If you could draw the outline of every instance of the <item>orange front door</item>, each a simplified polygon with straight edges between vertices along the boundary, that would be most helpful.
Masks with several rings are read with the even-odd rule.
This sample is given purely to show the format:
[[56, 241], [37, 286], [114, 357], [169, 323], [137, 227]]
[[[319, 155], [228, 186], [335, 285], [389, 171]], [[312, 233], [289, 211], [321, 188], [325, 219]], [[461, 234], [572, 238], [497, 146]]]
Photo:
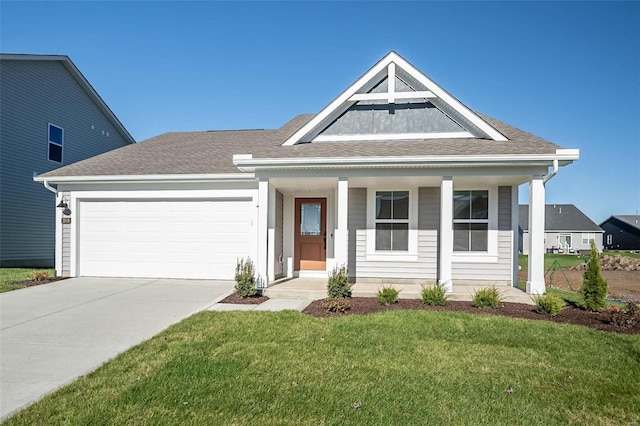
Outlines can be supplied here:
[[295, 241], [294, 266], [296, 270], [326, 270], [326, 198], [296, 198], [295, 203]]

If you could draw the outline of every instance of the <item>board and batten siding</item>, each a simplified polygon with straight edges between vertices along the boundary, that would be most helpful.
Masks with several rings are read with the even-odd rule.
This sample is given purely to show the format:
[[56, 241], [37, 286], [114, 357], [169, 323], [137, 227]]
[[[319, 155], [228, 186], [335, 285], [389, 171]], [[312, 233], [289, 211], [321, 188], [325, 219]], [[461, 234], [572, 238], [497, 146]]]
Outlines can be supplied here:
[[[32, 180], [34, 173], [39, 174], [127, 145], [127, 140], [117, 130], [60, 61], [2, 60], [0, 64], [0, 117], [0, 235], [0, 266], [53, 266], [55, 249], [55, 195]], [[48, 126], [49, 122], [64, 129], [63, 164], [48, 161]]]
[[[413, 262], [407, 261], [369, 261], [366, 257], [366, 189], [358, 189], [357, 197], [350, 195], [349, 212], [350, 218], [349, 229], [350, 241], [354, 241], [352, 236], [355, 232], [355, 247], [350, 242], [349, 247], [350, 266], [355, 253], [355, 269], [357, 278], [386, 278], [417, 279], [429, 281], [437, 280], [438, 240], [438, 231], [440, 211], [440, 188], [419, 188], [418, 195], [419, 210], [418, 223], [418, 260]], [[351, 223], [351, 212], [355, 209], [358, 214], [360, 227], [352, 228]]]
[[498, 240], [497, 249], [498, 260], [497, 263], [478, 263], [454, 262], [452, 266], [452, 276], [455, 285], [455, 280], [463, 280], [501, 282], [511, 282], [512, 276], [512, 211], [512, 188], [507, 186], [502, 186], [498, 188], [498, 211], [497, 236]]

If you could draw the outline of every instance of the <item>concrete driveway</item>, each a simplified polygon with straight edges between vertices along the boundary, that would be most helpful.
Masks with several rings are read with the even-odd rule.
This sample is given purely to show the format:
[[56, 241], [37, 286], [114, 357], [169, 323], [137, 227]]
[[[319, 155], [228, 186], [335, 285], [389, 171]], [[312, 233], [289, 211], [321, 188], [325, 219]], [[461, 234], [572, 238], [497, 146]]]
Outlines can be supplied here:
[[0, 418], [4, 418], [56, 389], [93, 370], [109, 359], [158, 333], [170, 325], [210, 306], [232, 292], [234, 283], [217, 281], [108, 278], [75, 278], [0, 294]]

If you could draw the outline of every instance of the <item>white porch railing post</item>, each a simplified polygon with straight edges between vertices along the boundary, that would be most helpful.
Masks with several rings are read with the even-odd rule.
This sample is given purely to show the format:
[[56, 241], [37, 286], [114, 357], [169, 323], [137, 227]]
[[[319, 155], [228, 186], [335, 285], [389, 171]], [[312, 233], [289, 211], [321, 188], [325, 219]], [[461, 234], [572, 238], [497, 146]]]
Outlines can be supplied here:
[[348, 179], [345, 177], [338, 178], [337, 197], [337, 216], [335, 233], [334, 238], [334, 252], [335, 264], [339, 267], [348, 263], [348, 183]]
[[541, 294], [545, 293], [544, 269], [544, 250], [545, 218], [545, 189], [543, 180], [543, 176], [533, 176], [529, 185], [529, 243], [528, 266], [528, 279], [526, 285], [526, 292], [530, 294]]
[[453, 292], [452, 277], [453, 234], [453, 178], [449, 176], [443, 177], [441, 185], [440, 233], [439, 240], [440, 252], [439, 271], [439, 284], [443, 286], [448, 293]]

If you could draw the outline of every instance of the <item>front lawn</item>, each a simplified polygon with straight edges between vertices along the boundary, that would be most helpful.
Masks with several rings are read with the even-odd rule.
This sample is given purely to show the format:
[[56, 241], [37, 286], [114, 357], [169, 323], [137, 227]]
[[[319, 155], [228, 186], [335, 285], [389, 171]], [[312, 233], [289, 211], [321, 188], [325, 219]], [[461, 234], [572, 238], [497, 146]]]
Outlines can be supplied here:
[[[588, 260], [588, 255], [562, 254], [556, 254], [546, 253], [544, 256], [544, 268], [545, 272], [549, 270], [556, 260], [562, 269], [563, 269], [579, 265], [585, 263], [585, 260]], [[525, 270], [528, 269], [528, 255], [519, 254], [518, 263], [521, 269]]]
[[22, 288], [23, 286], [15, 284], [17, 282], [26, 281], [31, 279], [31, 272], [38, 271], [47, 270], [51, 277], [55, 276], [55, 269], [39, 268], [0, 268], [0, 293], [17, 289]]
[[91, 374], [49, 396], [7, 421], [7, 425], [32, 424], [341, 424], [629, 424], [640, 421], [640, 362], [640, 336], [598, 332], [584, 327], [490, 316], [443, 312], [415, 311], [392, 311], [379, 314], [322, 319], [290, 312], [203, 312], [188, 319], [127, 352]]

